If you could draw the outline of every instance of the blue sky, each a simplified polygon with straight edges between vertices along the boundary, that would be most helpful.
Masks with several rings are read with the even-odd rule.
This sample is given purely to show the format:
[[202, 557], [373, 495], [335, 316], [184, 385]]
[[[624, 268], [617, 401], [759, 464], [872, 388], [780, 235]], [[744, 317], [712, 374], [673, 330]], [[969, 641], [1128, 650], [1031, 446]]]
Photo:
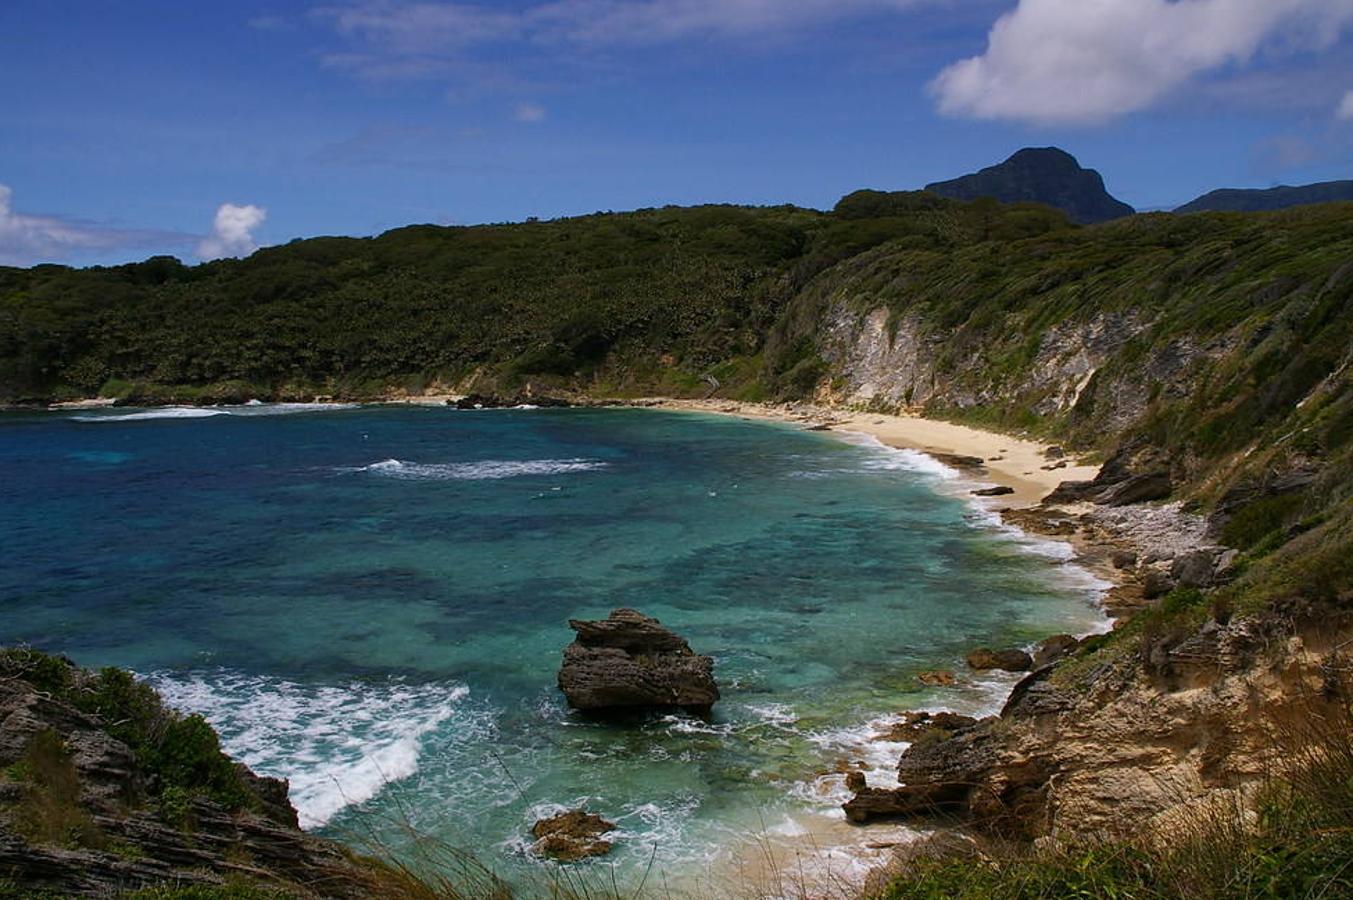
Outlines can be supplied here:
[[413, 222], [474, 223], [699, 202], [791, 203], [824, 208], [855, 188], [908, 189], [995, 163], [1022, 146], [1061, 145], [1104, 174], [1112, 193], [1139, 208], [1172, 207], [1212, 188], [1353, 178], [1353, 0], [482, 0], [478, 3], [359, 0], [200, 2], [4, 0], [0, 7], [0, 264], [120, 262], [166, 251], [192, 261], [319, 234], [370, 234]]

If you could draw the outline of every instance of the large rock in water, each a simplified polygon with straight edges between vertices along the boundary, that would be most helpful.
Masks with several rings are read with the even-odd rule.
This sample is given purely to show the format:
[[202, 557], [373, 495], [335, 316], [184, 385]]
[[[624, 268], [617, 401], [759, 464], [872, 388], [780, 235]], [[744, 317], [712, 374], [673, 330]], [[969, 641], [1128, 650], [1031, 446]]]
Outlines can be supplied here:
[[1042, 203], [1062, 210], [1074, 221], [1084, 224], [1100, 222], [1131, 215], [1135, 209], [1107, 193], [1101, 174], [1092, 169], [1084, 169], [1072, 155], [1059, 148], [1023, 148], [1002, 163], [956, 179], [927, 185], [925, 190], [954, 200], [969, 201], [984, 197], [991, 197], [1003, 203], [1030, 202]]
[[572, 708], [588, 711], [619, 711], [629, 709], [677, 707], [704, 715], [720, 697], [712, 672], [713, 658], [695, 654], [683, 638], [661, 625], [660, 621], [631, 609], [616, 609], [604, 621], [570, 620], [569, 625], [577, 634], [576, 640], [565, 649], [557, 683]]
[[602, 836], [615, 830], [617, 826], [597, 815], [590, 814], [583, 810], [574, 810], [536, 821], [531, 832], [538, 839], [533, 849], [540, 855], [562, 862], [571, 862], [590, 857], [604, 855], [611, 851], [613, 843]]

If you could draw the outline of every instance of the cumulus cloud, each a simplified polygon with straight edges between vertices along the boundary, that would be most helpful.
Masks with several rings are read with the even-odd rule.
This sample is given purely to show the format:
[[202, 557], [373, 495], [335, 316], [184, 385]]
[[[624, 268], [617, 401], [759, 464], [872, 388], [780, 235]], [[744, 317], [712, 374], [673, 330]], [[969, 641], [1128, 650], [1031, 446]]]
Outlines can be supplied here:
[[1349, 90], [1344, 95], [1336, 111], [1336, 118], [1342, 121], [1353, 121], [1353, 90]]
[[13, 207], [13, 193], [10, 187], [0, 184], [0, 265], [25, 266], [41, 262], [68, 262], [123, 251], [130, 253], [151, 248], [161, 249], [185, 245], [191, 241], [190, 237], [181, 233], [127, 228], [51, 215], [18, 213]]
[[992, 26], [984, 54], [949, 65], [930, 85], [942, 113], [985, 119], [1005, 119], [1047, 124], [1092, 124], [1149, 107], [1178, 86], [1203, 73], [1248, 62], [1262, 50], [1280, 53], [1330, 46], [1353, 20], [1353, 0], [1024, 0]]
[[197, 255], [203, 259], [247, 256], [258, 248], [252, 232], [266, 220], [266, 210], [254, 205], [239, 205], [231, 203], [223, 203], [217, 208], [211, 233], [198, 244]]

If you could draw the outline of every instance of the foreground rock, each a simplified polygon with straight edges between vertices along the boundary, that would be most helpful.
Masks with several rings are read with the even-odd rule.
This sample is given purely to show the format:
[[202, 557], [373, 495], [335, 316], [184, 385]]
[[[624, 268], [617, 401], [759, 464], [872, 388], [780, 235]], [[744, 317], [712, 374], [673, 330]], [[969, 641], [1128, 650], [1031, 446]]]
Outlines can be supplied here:
[[563, 664], [558, 674], [558, 685], [572, 708], [599, 713], [649, 708], [680, 708], [700, 714], [707, 713], [720, 696], [712, 674], [713, 657], [695, 654], [683, 638], [661, 625], [660, 621], [631, 609], [616, 609], [604, 621], [570, 620], [569, 625], [577, 634], [575, 641], [564, 649]]
[[[221, 754], [209, 726], [197, 718], [184, 718], [162, 707], [152, 691], [120, 672], [86, 673], [65, 660], [24, 650], [0, 650], [0, 880], [18, 891], [13, 896], [121, 896], [123, 892], [166, 886], [207, 889], [231, 884], [264, 888], [289, 897], [361, 898], [392, 895], [381, 868], [335, 843], [300, 832], [285, 782], [258, 776]], [[86, 710], [92, 703], [114, 712], [114, 722]], [[178, 765], [155, 767], [165, 752], [176, 754]]]
[[538, 839], [532, 849], [539, 855], [545, 856], [560, 862], [571, 862], [586, 858], [604, 855], [611, 851], [614, 844], [601, 836], [615, 830], [617, 826], [597, 815], [588, 813], [583, 810], [574, 810], [537, 821], [532, 828], [532, 834]]
[[1024, 840], [1053, 835], [1068, 840], [1164, 834], [1196, 820], [1200, 808], [1233, 809], [1249, 803], [1281, 767], [1291, 748], [1274, 734], [1297, 736], [1286, 723], [1308, 721], [1346, 722], [1348, 698], [1346, 648], [1353, 640], [1353, 621], [1347, 612], [1312, 607], [1296, 617], [1288, 610], [1148, 635], [1125, 650], [1102, 637], [1080, 642], [1074, 652], [1086, 664], [1068, 668], [1050, 665], [1028, 675], [1014, 690], [1000, 717], [914, 741], [898, 762], [899, 789], [873, 788], [858, 774], [848, 785], [857, 793], [843, 808], [853, 823], [880, 817], [923, 819], [936, 814], [984, 833]]
[[975, 720], [968, 717], [936, 714], [923, 719], [918, 717], [912, 724], [917, 730], [912, 737], [912, 746], [904, 753], [899, 770], [904, 786], [891, 789], [869, 787], [863, 774], [855, 773], [847, 780], [847, 786], [856, 794], [842, 806], [849, 821], [859, 824], [875, 819], [896, 817], [913, 818], [941, 814], [959, 809], [969, 798], [968, 780], [979, 776], [989, 761], [989, 740], [987, 736], [991, 720]]

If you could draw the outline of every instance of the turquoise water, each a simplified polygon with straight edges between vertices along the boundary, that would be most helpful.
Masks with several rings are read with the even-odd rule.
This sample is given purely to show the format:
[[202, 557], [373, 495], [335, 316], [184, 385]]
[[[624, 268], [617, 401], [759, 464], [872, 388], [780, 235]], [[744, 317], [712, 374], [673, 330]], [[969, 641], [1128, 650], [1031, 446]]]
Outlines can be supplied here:
[[[656, 863], [670, 873], [707, 865], [748, 834], [792, 835], [839, 818], [842, 760], [887, 771], [901, 747], [868, 740], [878, 720], [910, 708], [990, 709], [1010, 680], [969, 680], [954, 689], [923, 689], [914, 678], [921, 669], [960, 668], [962, 654], [975, 645], [1025, 643], [1054, 632], [1098, 628], [1094, 580], [1060, 561], [1061, 549], [1010, 532], [964, 498], [965, 485], [921, 455], [780, 425], [652, 410], [450, 410], [445, 408], [256, 406], [229, 409], [65, 412], [0, 415], [0, 534], [6, 545], [0, 576], [0, 639], [67, 654], [85, 665], [126, 665], [149, 679], [177, 706], [207, 715], [230, 750], [261, 772], [288, 777], [305, 826], [341, 837], [376, 829], [401, 819], [500, 868], [535, 865], [523, 850], [531, 822], [545, 811], [582, 804], [621, 824], [615, 860], [623, 868]], [[667, 715], [625, 725], [592, 724], [569, 713], [553, 684], [570, 617], [599, 617], [620, 605], [654, 614], [714, 658], [724, 697], [710, 721]]]

